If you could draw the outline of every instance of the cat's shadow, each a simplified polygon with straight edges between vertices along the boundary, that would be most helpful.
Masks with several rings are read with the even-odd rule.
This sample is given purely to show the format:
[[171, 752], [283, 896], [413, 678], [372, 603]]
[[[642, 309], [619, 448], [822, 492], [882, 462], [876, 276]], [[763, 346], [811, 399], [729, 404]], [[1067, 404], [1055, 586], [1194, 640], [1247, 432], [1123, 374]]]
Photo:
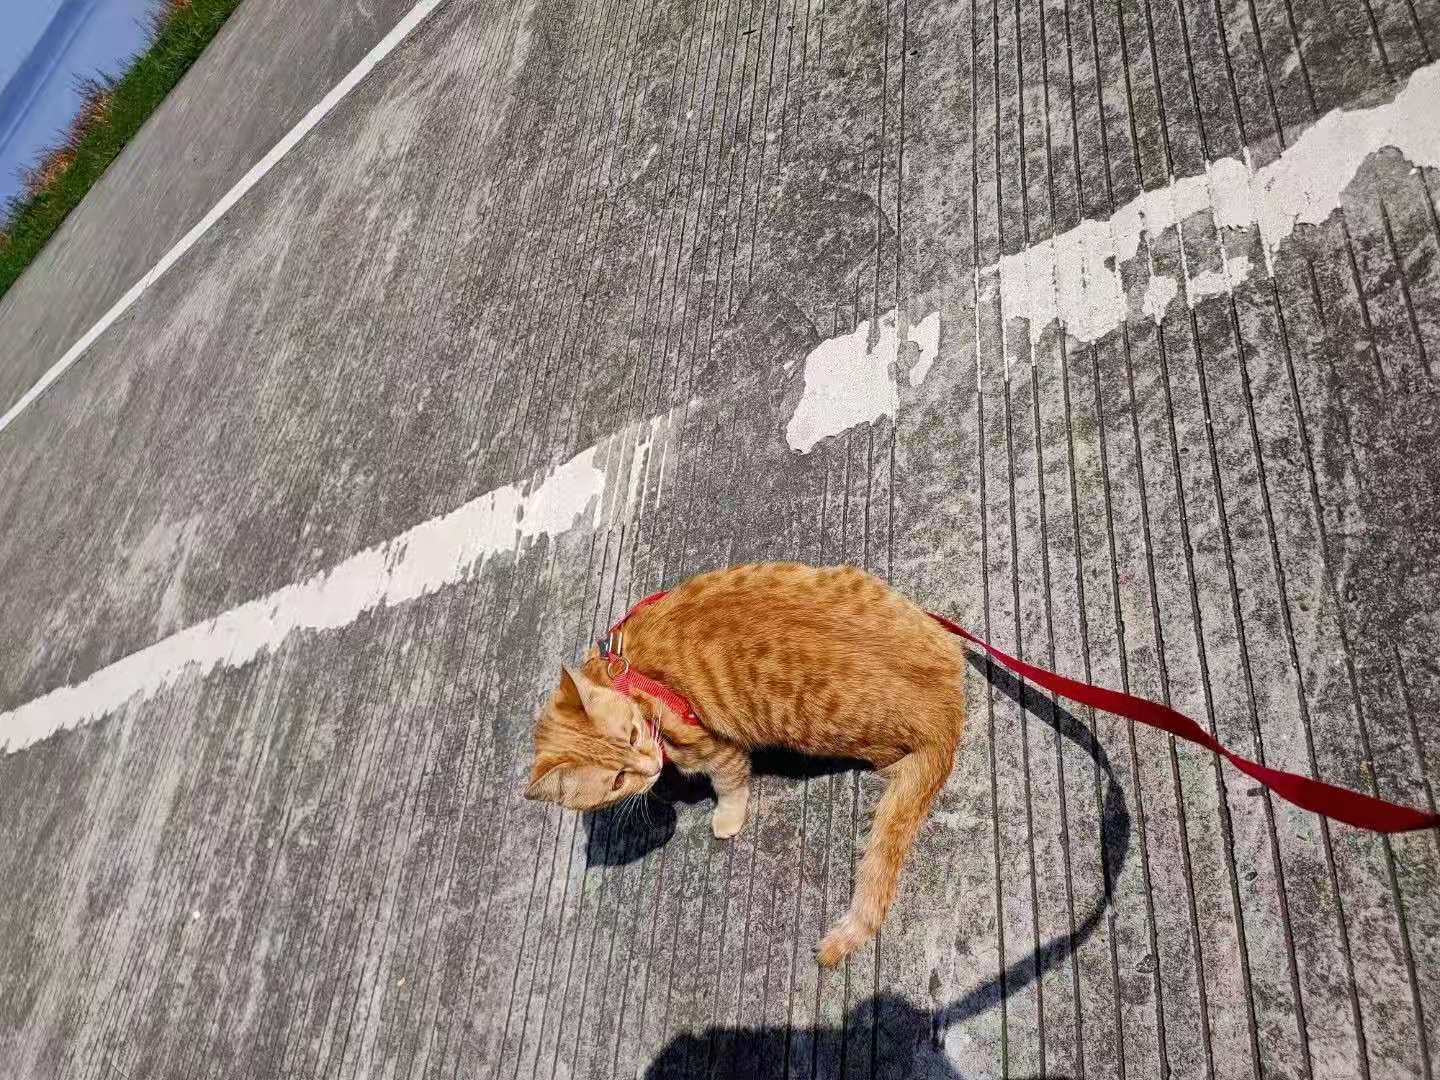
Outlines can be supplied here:
[[[591, 866], [621, 866], [640, 861], [673, 838], [678, 823], [677, 806], [713, 801], [715, 793], [706, 779], [684, 775], [668, 766], [648, 799], [628, 806], [624, 803], [582, 816], [587, 834], [587, 857]], [[767, 749], [755, 753], [752, 758], [752, 770], [755, 775], [769, 775], [796, 781], [826, 776], [852, 770], [869, 770], [870, 766], [862, 761], [813, 757], [783, 750]]]

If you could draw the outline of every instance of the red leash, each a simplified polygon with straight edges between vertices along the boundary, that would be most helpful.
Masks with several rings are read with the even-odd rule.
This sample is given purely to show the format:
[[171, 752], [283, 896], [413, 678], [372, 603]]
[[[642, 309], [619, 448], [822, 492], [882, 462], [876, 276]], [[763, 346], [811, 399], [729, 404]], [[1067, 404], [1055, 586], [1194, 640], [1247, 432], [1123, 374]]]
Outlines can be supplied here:
[[1068, 698], [1165, 731], [1206, 748], [1230, 761], [1238, 769], [1297, 806], [1360, 828], [1385, 833], [1398, 833], [1440, 826], [1440, 815], [1390, 802], [1304, 776], [1261, 765], [1228, 750], [1191, 718], [1159, 703], [1062, 676], [1008, 655], [945, 617], [930, 612], [932, 618], [950, 632], [979, 647], [1008, 668], [1037, 685]]
[[[1067, 698], [1161, 730], [1211, 750], [1284, 799], [1304, 809], [1364, 829], [1384, 833], [1400, 833], [1440, 826], [1440, 814], [1400, 805], [1311, 778], [1261, 765], [1228, 750], [1194, 720], [1163, 704], [1063, 676], [1013, 657], [943, 616], [932, 612], [929, 616], [953, 634], [978, 647], [1007, 668], [1043, 688]], [[622, 677], [630, 676], [630, 687], [659, 697], [691, 722], [699, 723], [692, 707], [682, 696], [643, 675], [629, 672], [628, 663]], [[638, 602], [613, 628], [601, 647], [604, 655], [630, 615], [667, 595], [661, 591]], [[617, 679], [616, 688], [625, 691]]]

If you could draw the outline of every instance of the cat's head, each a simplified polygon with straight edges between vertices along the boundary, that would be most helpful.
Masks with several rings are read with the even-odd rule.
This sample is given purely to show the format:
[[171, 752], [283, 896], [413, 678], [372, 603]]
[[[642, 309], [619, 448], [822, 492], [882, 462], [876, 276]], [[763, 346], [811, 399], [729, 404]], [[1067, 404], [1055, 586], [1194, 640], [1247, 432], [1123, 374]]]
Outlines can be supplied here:
[[542, 710], [536, 723], [534, 743], [535, 753], [526, 798], [552, 802], [574, 810], [595, 810], [649, 790], [659, 778], [664, 760], [649, 702], [643, 704], [591, 679], [580, 671], [564, 668], [559, 685]]

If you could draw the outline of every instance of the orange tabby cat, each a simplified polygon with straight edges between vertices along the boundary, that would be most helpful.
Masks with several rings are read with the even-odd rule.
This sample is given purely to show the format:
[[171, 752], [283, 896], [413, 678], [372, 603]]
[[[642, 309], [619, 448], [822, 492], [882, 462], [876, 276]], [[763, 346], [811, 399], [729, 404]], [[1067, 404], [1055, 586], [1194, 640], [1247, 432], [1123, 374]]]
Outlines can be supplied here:
[[[684, 772], [706, 774], [718, 795], [711, 822], [716, 837], [734, 837], [746, 819], [751, 751], [764, 746], [869, 761], [889, 780], [875, 815], [850, 908], [817, 946], [818, 962], [832, 967], [874, 935], [894, 897], [901, 863], [936, 792], [948, 777], [964, 721], [963, 670], [966, 656], [960, 643], [919, 608], [876, 578], [854, 567], [817, 568], [789, 563], [745, 566], [698, 575], [629, 617], [623, 627], [623, 660], [602, 658], [593, 648], [578, 671], [567, 670], [536, 723], [534, 764], [526, 796], [589, 811], [650, 790], [668, 758]], [[696, 715], [688, 720], [659, 698], [639, 691], [620, 693], [610, 685], [625, 663], [687, 698]]]

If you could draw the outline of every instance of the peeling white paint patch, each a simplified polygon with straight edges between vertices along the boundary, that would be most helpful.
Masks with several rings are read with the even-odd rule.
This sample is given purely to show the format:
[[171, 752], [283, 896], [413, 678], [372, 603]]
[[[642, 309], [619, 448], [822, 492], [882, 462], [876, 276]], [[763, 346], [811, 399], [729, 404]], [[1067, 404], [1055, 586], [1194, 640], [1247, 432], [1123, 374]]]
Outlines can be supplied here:
[[911, 329], [910, 340], [919, 348], [919, 354], [909, 369], [908, 380], [912, 389], [918, 388], [923, 382], [938, 356], [940, 320], [939, 311], [928, 314]]
[[1332, 110], [1309, 128], [1278, 159], [1256, 173], [1258, 222], [1262, 239], [1271, 254], [1299, 223], [1320, 224], [1339, 206], [1341, 194], [1369, 155], [1392, 146], [1415, 166], [1440, 167], [1440, 61], [1414, 71], [1404, 89], [1392, 101], [1357, 111]]
[[1193, 307], [1197, 302], [1205, 297], [1231, 291], [1237, 283], [1245, 280], [1250, 274], [1252, 267], [1250, 258], [1246, 255], [1228, 257], [1223, 269], [1202, 271], [1189, 278], [1187, 284], [1187, 295], [1189, 304]]
[[1098, 339], [1124, 322], [1129, 312], [1120, 268], [1138, 255], [1143, 236], [1154, 236], [1209, 208], [1214, 210], [1217, 225], [1239, 226], [1249, 204], [1249, 173], [1243, 163], [1228, 158], [1215, 163], [1204, 175], [1177, 179], [1165, 187], [1146, 192], [1116, 210], [1109, 219], [1088, 220], [1051, 238], [1004, 257], [981, 273], [999, 276], [1002, 317], [1027, 319], [1032, 344], [1037, 344], [1048, 325], [1059, 321], [1077, 339], [1088, 342]]
[[188, 674], [202, 676], [218, 668], [240, 666], [278, 647], [291, 633], [344, 627], [374, 608], [406, 603], [468, 577], [484, 560], [541, 535], [557, 535], [572, 529], [589, 515], [590, 527], [597, 527], [606, 486], [599, 446], [586, 449], [534, 485], [505, 485], [468, 502], [449, 513], [424, 522], [382, 544], [357, 553], [332, 568], [171, 635], [100, 670], [78, 684], [59, 688], [0, 716], [0, 752], [15, 753], [60, 731], [98, 719], [133, 698], [151, 696]]
[[656, 437], [664, 430], [669, 416], [660, 415], [638, 425], [636, 444], [631, 454], [625, 506], [627, 513], [634, 507], [646, 473]]
[[825, 340], [805, 357], [803, 394], [786, 428], [786, 439], [792, 448], [805, 454], [825, 438], [862, 423], [875, 421], [885, 416], [894, 417], [900, 404], [891, 366], [897, 355], [894, 311], [879, 318], [872, 341], [872, 322], [864, 321], [851, 333]]
[[[899, 328], [900, 315], [894, 308], [874, 320], [865, 320], [851, 333], [827, 339], [808, 354], [805, 361], [803, 395], [785, 430], [790, 447], [805, 454], [822, 440], [857, 425], [897, 415], [899, 400], [896, 370], [902, 360], [913, 355], [907, 377], [912, 388], [920, 385], [938, 355], [940, 313], [932, 312], [913, 327]], [[907, 346], [905, 358], [901, 356], [901, 346]]]
[[1152, 274], [1147, 287], [1142, 307], [1143, 312], [1157, 323], [1161, 321], [1169, 304], [1178, 293], [1179, 287], [1175, 278], [1161, 274]]
[[[1108, 220], [1088, 220], [1052, 238], [1002, 258], [981, 273], [999, 276], [1002, 317], [1027, 319], [1032, 344], [1037, 343], [1049, 325], [1059, 322], [1078, 341], [1093, 342], [1118, 327], [1129, 314], [1120, 268], [1138, 255], [1142, 238], [1154, 237], [1200, 213], [1209, 213], [1217, 230], [1257, 228], [1268, 266], [1280, 244], [1302, 223], [1320, 224], [1340, 206], [1342, 194], [1368, 156], [1391, 146], [1417, 166], [1440, 166], [1440, 124], [1433, 115], [1440, 98], [1440, 61], [1414, 72], [1405, 88], [1391, 101], [1366, 109], [1333, 111], [1321, 118], [1269, 165], [1254, 171], [1247, 160], [1224, 158], [1208, 165], [1204, 174], [1176, 179], [1164, 187], [1144, 193], [1115, 211]], [[1230, 259], [1224, 271], [1205, 272], [1185, 282], [1189, 300], [1231, 290], [1245, 280], [1253, 269], [1249, 258]], [[1169, 286], [1148, 282], [1141, 310], [1151, 318]]]
[[1182, 222], [1187, 216], [1209, 209], [1216, 229], [1231, 228], [1246, 229], [1255, 221], [1252, 193], [1253, 169], [1247, 148], [1242, 159], [1224, 158], [1207, 163], [1205, 175], [1172, 180], [1173, 186], [1188, 188], [1186, 211], [1177, 219]]

